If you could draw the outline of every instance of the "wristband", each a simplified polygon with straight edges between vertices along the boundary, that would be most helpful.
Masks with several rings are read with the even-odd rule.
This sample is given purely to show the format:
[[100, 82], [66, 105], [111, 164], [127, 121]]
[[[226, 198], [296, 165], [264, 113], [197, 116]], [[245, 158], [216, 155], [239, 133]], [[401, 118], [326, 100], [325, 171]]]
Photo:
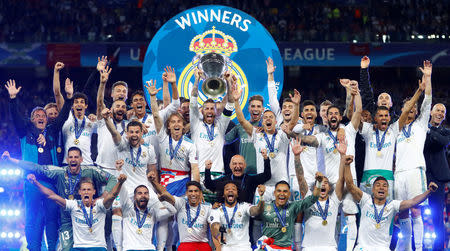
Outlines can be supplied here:
[[320, 181], [320, 182], [316, 180], [315, 185], [316, 188], [321, 189], [322, 185], [322, 181]]
[[225, 105], [225, 109], [232, 111], [233, 111], [235, 106], [234, 103], [227, 102], [226, 107]]

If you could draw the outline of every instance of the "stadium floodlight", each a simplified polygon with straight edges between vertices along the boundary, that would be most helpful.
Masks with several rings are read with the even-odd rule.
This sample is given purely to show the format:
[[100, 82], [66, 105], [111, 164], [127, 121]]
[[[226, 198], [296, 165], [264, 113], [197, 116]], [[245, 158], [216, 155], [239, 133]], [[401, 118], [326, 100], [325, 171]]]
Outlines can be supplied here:
[[17, 240], [18, 239], [21, 237], [21, 234], [18, 232], [16, 232], [14, 236]]
[[18, 176], [21, 175], [21, 170], [20, 169], [16, 169], [14, 173], [14, 174]]
[[4, 169], [0, 171], [0, 175], [6, 175], [7, 174], [7, 170], [5, 169]]
[[2, 238], [6, 238], [7, 234], [6, 232], [2, 232], [0, 236]]
[[8, 171], [8, 175], [13, 175], [14, 173], [14, 169], [9, 169]]
[[431, 236], [434, 240], [436, 237], [436, 235], [434, 231], [431, 235]]
[[411, 35], [411, 39], [415, 39], [415, 36], [413, 35]]
[[419, 39], [423, 39], [425, 37], [422, 35], [418, 35], [418, 36]]
[[358, 42], [355, 38], [353, 41], [353, 43], [357, 43]]
[[14, 212], [15, 217], [16, 216], [19, 216], [21, 212], [19, 211], [21, 210], [16, 209]]
[[444, 39], [447, 37], [445, 35], [441, 35], [441, 38]]
[[8, 238], [13, 238], [14, 234], [11, 232], [8, 233]]
[[431, 210], [429, 208], [425, 208], [424, 210], [424, 214], [427, 215], [431, 215]]
[[425, 233], [425, 238], [429, 239], [431, 236], [432, 235], [428, 232]]
[[4, 188], [2, 187], [0, 187], [0, 193], [3, 193], [4, 192]]
[[403, 235], [400, 231], [398, 234], [398, 238], [401, 239], [403, 238]]
[[2, 209], [0, 212], [1, 217], [2, 216], [5, 216], [7, 213], [5, 209]]

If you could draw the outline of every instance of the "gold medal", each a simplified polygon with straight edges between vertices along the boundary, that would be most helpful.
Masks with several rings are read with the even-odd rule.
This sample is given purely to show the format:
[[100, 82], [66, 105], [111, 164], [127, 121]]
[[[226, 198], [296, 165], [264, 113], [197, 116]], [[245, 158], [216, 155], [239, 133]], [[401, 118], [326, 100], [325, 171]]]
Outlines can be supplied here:
[[212, 148], [214, 146], [214, 142], [212, 141], [209, 142], [209, 143]]
[[282, 227], [281, 230], [284, 234], [285, 233], [287, 232], [287, 228], [286, 227]]
[[169, 163], [170, 168], [172, 165], [172, 158]]
[[77, 139], [75, 139], [74, 142], [75, 145], [78, 145], [79, 144], [79, 140]]
[[73, 200], [74, 198], [74, 196], [72, 194], [68, 196], [69, 200]]
[[142, 157], [145, 158], [146, 157], [146, 153], [144, 152], [142, 152]]
[[303, 152], [305, 152], [309, 149], [308, 148], [306, 145], [303, 149]]
[[137, 171], [136, 170], [135, 166], [134, 168], [133, 166], [133, 172]]
[[322, 223], [323, 226], [326, 226], [328, 222], [326, 221], [328, 220], [323, 220]]
[[187, 232], [188, 230], [188, 233], [192, 234], [193, 233], [193, 229], [192, 228], [188, 228]]
[[140, 228], [137, 229], [137, 234], [142, 234], [142, 229]]
[[60, 153], [62, 152], [62, 148], [61, 147], [57, 147], [57, 152]]
[[378, 224], [375, 224], [376, 229], [379, 229], [381, 227], [380, 223], [376, 223]]
[[408, 137], [406, 140], [407, 143], [410, 143], [411, 141], [410, 137], [409, 139]]
[[38, 151], [39, 153], [43, 153], [44, 152], [44, 148], [40, 147], [39, 146]]
[[229, 234], [231, 234], [231, 229], [229, 227], [227, 230], [228, 235]]
[[269, 157], [273, 159], [273, 157], [274, 159], [276, 155], [275, 152], [270, 152], [269, 155]]
[[335, 154], [338, 152], [336, 148], [333, 150], [334, 155]]
[[377, 157], [381, 157], [382, 155], [381, 151], [377, 151]]
[[90, 234], [91, 233], [93, 232], [92, 227], [89, 228], [89, 229]]

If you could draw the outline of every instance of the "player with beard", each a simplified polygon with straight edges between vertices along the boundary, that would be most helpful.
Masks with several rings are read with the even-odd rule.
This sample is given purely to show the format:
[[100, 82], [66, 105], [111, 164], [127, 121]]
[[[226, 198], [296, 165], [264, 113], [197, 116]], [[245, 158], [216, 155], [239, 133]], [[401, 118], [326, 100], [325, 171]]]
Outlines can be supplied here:
[[[112, 69], [107, 66], [104, 69], [100, 70], [100, 82], [97, 95], [97, 129], [98, 139], [97, 143], [98, 155], [96, 161], [96, 163], [99, 167], [113, 175], [117, 176], [116, 165], [115, 161], [118, 159], [117, 154], [117, 147], [111, 147], [114, 143], [110, 133], [103, 118], [101, 113], [105, 106], [104, 97], [105, 87]], [[123, 91], [124, 86], [116, 82], [113, 87], [112, 97], [116, 99], [112, 102], [111, 111], [112, 115], [111, 118], [116, 129], [122, 136], [124, 134], [128, 121], [125, 120], [127, 106], [124, 100], [126, 99], [126, 87]], [[107, 217], [106, 229], [107, 239], [109, 243], [109, 235], [112, 233], [115, 246], [120, 251], [122, 240], [121, 229], [122, 231], [121, 214], [116, 210], [111, 218], [111, 212], [108, 212]]]
[[[144, 142], [144, 146], [148, 146], [152, 145], [156, 154], [158, 161], [159, 159], [159, 141], [156, 130], [155, 125], [152, 114], [146, 113], [146, 108], [147, 104], [145, 100], [145, 95], [143, 91], [139, 90], [132, 94], [131, 99], [131, 105], [135, 114], [129, 118], [128, 117], [129, 121], [136, 120], [140, 121], [146, 128], [147, 132], [143, 136]], [[172, 101], [166, 108], [162, 109], [159, 113], [164, 123], [168, 119], [169, 115], [177, 111], [180, 104], [176, 80], [175, 70], [168, 65], [164, 70], [163, 79], [171, 84], [172, 92]], [[152, 80], [155, 84], [157, 82]]]
[[445, 186], [447, 182], [450, 182], [450, 171], [446, 152], [450, 141], [450, 130], [442, 125], [442, 123], [446, 117], [446, 109], [445, 105], [441, 103], [436, 103], [431, 110], [431, 117], [429, 123], [429, 131], [428, 131], [425, 143], [424, 152], [426, 164], [426, 174], [428, 182], [434, 181], [439, 187], [437, 191], [430, 196], [428, 200], [431, 208], [433, 224], [436, 235], [433, 246], [433, 250], [443, 250], [446, 237], [443, 215], [444, 208], [446, 204], [446, 195]]
[[[12, 120], [21, 144], [22, 159], [39, 164], [44, 164], [59, 165], [58, 156], [58, 150], [62, 151], [57, 146], [58, 139], [63, 123], [67, 119], [70, 109], [73, 93], [73, 86], [69, 84], [65, 86], [68, 100], [61, 113], [54, 111], [57, 116], [50, 122], [44, 108], [40, 107], [36, 107], [32, 110], [30, 119], [25, 119], [19, 110], [20, 104], [17, 97], [22, 87], [16, 87], [15, 80], [9, 80], [5, 86], [10, 97], [9, 104], [9, 109]], [[58, 209], [55, 203], [47, 199], [32, 185], [26, 181], [24, 183], [25, 220], [25, 232], [29, 250], [37, 250], [41, 248], [41, 243], [43, 232], [45, 226], [49, 250], [55, 250], [57, 242], [58, 216]], [[40, 176], [44, 185], [51, 189], [56, 190], [51, 181], [45, 177]], [[37, 214], [37, 212], [46, 212], [42, 213]]]
[[[225, 183], [222, 191], [224, 203], [218, 208], [211, 211], [211, 234], [213, 238], [217, 240], [217, 244], [223, 241], [221, 244], [221, 251], [230, 251], [234, 250], [239, 251], [246, 251], [251, 250], [251, 245], [249, 239], [249, 229], [250, 217], [254, 217], [259, 215], [262, 213], [264, 205], [264, 201], [261, 199], [255, 207], [248, 203], [239, 201], [241, 189], [239, 188], [240, 184], [232, 180]], [[265, 190], [263, 185], [258, 185], [258, 192], [261, 198], [264, 194]], [[221, 227], [226, 229], [226, 233], [221, 238], [220, 229]]]
[[[149, 194], [149, 188], [145, 185], [139, 185], [134, 190], [134, 195], [133, 199], [128, 197], [128, 193], [125, 188], [122, 188], [119, 194], [124, 199], [120, 201], [123, 214], [123, 250], [155, 250], [155, 246], [153, 244], [153, 231], [154, 227], [158, 221], [163, 220], [177, 212], [171, 204], [164, 201], [162, 203], [155, 198], [150, 199]], [[119, 167], [124, 161], [118, 161]]]
[[178, 251], [190, 251], [194, 250], [201, 251], [211, 251], [211, 248], [208, 243], [208, 232], [209, 224], [213, 221], [210, 217], [211, 211], [211, 205], [203, 203], [202, 204], [203, 196], [201, 185], [196, 181], [189, 181], [186, 185], [186, 197], [181, 197], [173, 196], [165, 190], [163, 186], [159, 184], [156, 176], [156, 172], [149, 172], [149, 180], [159, 195], [159, 198], [172, 204], [177, 211], [176, 215], [176, 219], [178, 223], [178, 231], [181, 244], [177, 248]]
[[33, 174], [28, 174], [28, 180], [33, 184], [48, 198], [54, 201], [59, 205], [67, 212], [71, 215], [74, 237], [73, 251], [92, 250], [102, 250], [106, 251], [106, 244], [104, 230], [106, 212], [111, 206], [116, 196], [118, 195], [121, 188], [127, 177], [122, 174], [118, 177], [118, 182], [113, 188], [110, 193], [106, 194], [104, 197], [94, 201], [93, 197], [96, 193], [94, 181], [85, 177], [80, 180], [79, 185], [78, 193], [81, 197], [81, 200], [65, 199], [44, 186], [39, 182]]
[[434, 182], [430, 182], [427, 191], [409, 200], [388, 200], [389, 182], [382, 176], [378, 176], [373, 183], [372, 192], [372, 196], [362, 191], [354, 183], [349, 164], [344, 166], [344, 175], [347, 189], [352, 195], [355, 200], [359, 203], [361, 210], [361, 219], [359, 228], [358, 241], [355, 250], [368, 251], [390, 251], [389, 247], [391, 240], [390, 230], [393, 219], [397, 213], [411, 208], [425, 201], [430, 194], [439, 188]]
[[[349, 165], [351, 162], [350, 156], [345, 156], [347, 145], [341, 141], [337, 148], [340, 154], [339, 178], [335, 186], [330, 185], [328, 178], [324, 177], [322, 184], [318, 201], [312, 206], [305, 211], [303, 218], [305, 221], [304, 235], [302, 245], [303, 250], [337, 250], [337, 247], [335, 237], [336, 224], [339, 208], [343, 198], [344, 188], [344, 165]], [[304, 146], [300, 145], [300, 139], [292, 146], [294, 153], [299, 154], [304, 151]], [[300, 172], [296, 176], [302, 177]]]
[[364, 139], [366, 144], [366, 153], [365, 158], [364, 171], [360, 187], [365, 193], [371, 194], [371, 189], [373, 181], [377, 176], [382, 176], [387, 179], [390, 186], [389, 196], [393, 196], [393, 160], [395, 147], [397, 138], [406, 121], [411, 110], [417, 102], [421, 94], [425, 88], [425, 83], [420, 83], [419, 87], [412, 98], [407, 102], [405, 103], [398, 121], [390, 125], [389, 124], [391, 119], [388, 108], [384, 106], [378, 107], [375, 117], [375, 124], [363, 123], [360, 132]]
[[[236, 85], [237, 79], [234, 75], [232, 77], [230, 73], [226, 80], [228, 86], [226, 97], [225, 97], [228, 101], [223, 112], [220, 116], [216, 116], [216, 102], [212, 99], [207, 99], [204, 103], [200, 113], [198, 106], [198, 87], [200, 79], [203, 74], [202, 70], [196, 69], [194, 74], [195, 76], [195, 81], [191, 92], [190, 107], [190, 126], [192, 139], [194, 142], [198, 152], [198, 159], [200, 175], [200, 183], [203, 184], [204, 180], [205, 164], [206, 160], [212, 160], [213, 164], [211, 172], [212, 176], [216, 178], [223, 175], [224, 171], [223, 154], [224, 139], [226, 130], [230, 121], [230, 117], [234, 108], [234, 101], [232, 95], [230, 94], [231, 86]], [[205, 191], [205, 199], [208, 201], [214, 201], [215, 195], [209, 191]]]
[[[200, 181], [200, 175], [198, 165], [197, 151], [193, 141], [184, 135], [185, 122], [182, 116], [177, 112], [170, 114], [164, 126], [162, 119], [159, 114], [159, 109], [156, 100], [156, 95], [162, 88], [157, 89], [155, 83], [147, 82], [147, 88], [149, 92], [152, 112], [156, 130], [159, 138], [160, 158], [161, 175], [160, 179], [161, 183], [167, 190], [171, 194], [175, 196], [184, 196], [186, 183], [191, 180]], [[176, 223], [169, 219], [160, 221], [157, 232], [158, 242], [158, 250], [163, 250], [167, 243], [167, 250], [170, 250], [177, 236]]]
[[[48, 178], [56, 186], [56, 190], [59, 196], [71, 200], [76, 199], [80, 199], [79, 194], [76, 193], [76, 188], [81, 179], [85, 177], [90, 178], [98, 186], [106, 186], [103, 197], [107, 195], [117, 182], [116, 178], [108, 173], [96, 167], [81, 165], [83, 161], [81, 150], [77, 147], [73, 147], [68, 150], [67, 159], [68, 166], [64, 168], [50, 165], [40, 165], [26, 161], [21, 161], [10, 157], [8, 152], [3, 152], [2, 159], [12, 163], [27, 171], [33, 172], [39, 177], [43, 176]], [[71, 219], [69, 213], [61, 209], [61, 224], [59, 230], [60, 242], [63, 250], [65, 251], [70, 250], [73, 244], [73, 236]]]
[[[238, 139], [240, 139], [239, 151], [240, 155], [245, 156], [247, 166], [246, 169], [246, 173], [251, 174], [256, 174], [256, 156], [257, 154], [254, 146], [249, 136], [240, 124], [234, 127], [225, 135], [225, 139], [228, 144], [230, 144]], [[264, 110], [264, 98], [260, 95], [255, 95], [251, 97], [250, 96], [249, 101], [248, 109], [250, 116], [249, 122], [255, 127], [261, 127], [261, 117]]]
[[[405, 124], [396, 141], [396, 151], [394, 181], [395, 198], [399, 200], [405, 200], [423, 193], [426, 189], [426, 178], [425, 171], [426, 165], [423, 150], [428, 129], [428, 122], [430, 114], [432, 98], [431, 95], [432, 90], [431, 83], [432, 64], [428, 61], [424, 61], [423, 68], [420, 68], [423, 74], [422, 81], [425, 82], [425, 95], [420, 110], [420, 114], [417, 118], [418, 111], [416, 102], [408, 114]], [[415, 250], [422, 250], [423, 232], [423, 224], [420, 205], [411, 208], [411, 213], [413, 225], [413, 229], [411, 229], [411, 221], [408, 209], [399, 214], [399, 222], [403, 238], [399, 238], [396, 250], [411, 250], [411, 244], [412, 230], [414, 230], [414, 234]]]
[[266, 245], [275, 250], [291, 250], [291, 247], [294, 230], [294, 223], [299, 213], [303, 212], [314, 204], [318, 199], [322, 185], [323, 177], [322, 173], [316, 172], [316, 185], [313, 192], [313, 195], [308, 196], [302, 200], [293, 202], [289, 202], [290, 194], [290, 185], [285, 181], [280, 181], [275, 185], [275, 189], [273, 193], [275, 200], [271, 202], [265, 202], [264, 210], [261, 215], [263, 222], [263, 236], [258, 240], [258, 244], [263, 251]]
[[[320, 133], [315, 136], [309, 135], [301, 135], [302, 142], [306, 145], [321, 148], [324, 155], [325, 172], [330, 183], [334, 186], [337, 182], [339, 177], [339, 169], [340, 157], [338, 151], [337, 146], [344, 141], [347, 143], [347, 147], [346, 154], [350, 155], [354, 155], [355, 151], [355, 138], [360, 125], [361, 109], [362, 111], [361, 97], [358, 90], [357, 82], [354, 80], [352, 94], [354, 101], [355, 111], [353, 112], [351, 122], [347, 124], [344, 128], [340, 129], [340, 123], [342, 119], [339, 107], [333, 105], [328, 108], [327, 119], [329, 127], [328, 131]], [[356, 215], [358, 213], [358, 209], [352, 197], [349, 194], [345, 196], [343, 203], [343, 210], [346, 216], [346, 221], [348, 226], [347, 239], [347, 250], [353, 250], [354, 244], [356, 240], [357, 230], [355, 213]], [[356, 178], [356, 173], [354, 165], [352, 165], [352, 173], [355, 180]], [[345, 131], [345, 136], [337, 132], [339, 131]]]

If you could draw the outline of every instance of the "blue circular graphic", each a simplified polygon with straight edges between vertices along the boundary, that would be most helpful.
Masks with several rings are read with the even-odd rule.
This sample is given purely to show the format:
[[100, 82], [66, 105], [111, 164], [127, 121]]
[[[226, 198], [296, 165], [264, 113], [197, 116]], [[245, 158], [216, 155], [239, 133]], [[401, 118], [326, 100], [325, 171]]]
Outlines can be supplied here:
[[[197, 63], [193, 58], [198, 54], [205, 54], [211, 52], [219, 53], [229, 57], [231, 61], [228, 67], [238, 78], [238, 87], [243, 89], [243, 94], [240, 101], [241, 107], [247, 116], [248, 111], [247, 106], [249, 97], [258, 94], [264, 97], [266, 106], [268, 106], [267, 75], [265, 62], [268, 57], [272, 58], [277, 69], [274, 75], [276, 84], [278, 89], [277, 98], [280, 97], [283, 84], [283, 62], [278, 47], [269, 32], [256, 19], [241, 11], [230, 7], [215, 5], [204, 5], [183, 11], [164, 24], [155, 35], [149, 45], [145, 56], [143, 68], [143, 84], [150, 80], [156, 80], [158, 88], [162, 86], [162, 75], [166, 66], [174, 67], [177, 78], [177, 85], [180, 96], [189, 98], [194, 78], [193, 73]], [[207, 97], [201, 90], [201, 83], [200, 81], [198, 102], [201, 106]], [[144, 86], [147, 102], [150, 103], [149, 94]], [[221, 100], [223, 96], [219, 96], [215, 100]]]

